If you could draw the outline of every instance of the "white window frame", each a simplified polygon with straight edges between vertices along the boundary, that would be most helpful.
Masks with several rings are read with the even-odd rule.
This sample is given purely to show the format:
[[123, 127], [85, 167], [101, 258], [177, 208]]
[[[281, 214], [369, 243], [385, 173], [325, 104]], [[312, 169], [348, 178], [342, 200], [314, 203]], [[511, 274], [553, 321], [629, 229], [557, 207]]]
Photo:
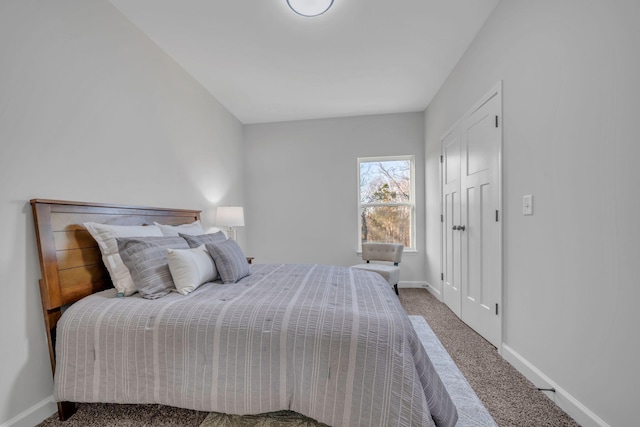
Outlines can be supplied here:
[[[399, 156], [362, 157], [357, 158], [357, 201], [358, 205], [357, 212], [358, 221], [357, 236], [357, 252], [361, 254], [362, 248], [362, 220], [361, 215], [362, 209], [366, 207], [387, 206], [408, 206], [410, 209], [410, 238], [411, 246], [403, 248], [405, 252], [413, 252], [417, 251], [416, 242], [416, 214], [415, 191], [415, 155], [401, 155]], [[407, 159], [410, 163], [410, 201], [399, 203], [386, 203], [382, 202], [374, 203], [361, 203], [360, 184], [360, 177], [361, 163], [367, 163], [393, 161], [406, 161]]]

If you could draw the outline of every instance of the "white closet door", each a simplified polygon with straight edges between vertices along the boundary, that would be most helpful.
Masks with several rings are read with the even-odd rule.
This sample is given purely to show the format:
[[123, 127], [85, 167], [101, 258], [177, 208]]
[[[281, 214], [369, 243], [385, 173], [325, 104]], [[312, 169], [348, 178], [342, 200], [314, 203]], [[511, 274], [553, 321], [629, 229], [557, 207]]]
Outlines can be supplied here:
[[461, 317], [460, 309], [461, 305], [460, 280], [461, 272], [461, 259], [460, 255], [461, 243], [460, 233], [453, 229], [460, 223], [460, 143], [459, 132], [456, 130], [447, 135], [442, 142], [442, 149], [443, 211], [443, 251], [445, 255], [443, 265], [444, 274], [443, 281], [443, 300], [457, 316]]
[[461, 225], [464, 229], [459, 231], [462, 243], [461, 271], [461, 318], [496, 347], [500, 346], [500, 317], [497, 310], [500, 293], [500, 225], [497, 214], [500, 206], [499, 181], [499, 157], [501, 142], [501, 132], [497, 122], [500, 115], [500, 100], [494, 96], [462, 122], [462, 141], [461, 148], [464, 153], [461, 157]]
[[466, 323], [499, 349], [501, 342], [501, 312], [499, 308], [501, 297], [501, 256], [500, 179], [500, 153], [502, 142], [501, 123], [501, 91], [499, 86], [478, 103], [476, 108], [462, 118], [442, 140], [442, 170], [443, 238], [442, 242], [443, 260], [443, 302]]

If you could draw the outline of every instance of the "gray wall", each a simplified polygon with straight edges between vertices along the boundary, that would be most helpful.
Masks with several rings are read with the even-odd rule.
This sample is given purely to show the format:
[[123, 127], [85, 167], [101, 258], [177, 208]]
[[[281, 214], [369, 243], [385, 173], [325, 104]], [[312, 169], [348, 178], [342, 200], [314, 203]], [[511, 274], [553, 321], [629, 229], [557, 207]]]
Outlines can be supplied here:
[[[242, 125], [108, 3], [58, 0], [55, 4], [27, 1], [0, 1], [0, 214], [6, 229], [0, 248], [0, 279], [5, 291], [0, 301], [0, 343], [0, 378], [0, 425], [27, 411], [24, 426], [50, 411], [51, 378], [37, 284], [40, 276], [29, 199], [36, 197], [203, 209], [203, 222], [212, 224], [215, 205], [246, 205], [247, 226], [239, 229], [240, 241], [257, 262], [313, 262], [347, 265], [357, 262], [356, 156], [416, 154], [418, 254], [405, 256], [402, 279], [440, 285], [440, 213], [438, 163], [440, 136], [476, 101], [499, 80], [504, 80], [504, 355], [544, 375], [561, 388], [556, 398], [562, 406], [569, 395], [610, 425], [627, 425], [636, 418], [634, 397], [640, 378], [640, 351], [635, 328], [640, 321], [635, 305], [640, 293], [636, 264], [640, 250], [640, 203], [633, 173], [640, 153], [635, 124], [639, 116], [640, 76], [640, 4], [636, 1], [502, 1], [424, 115], [405, 114], [245, 126], [244, 154]], [[521, 208], [523, 194], [534, 194], [534, 217], [522, 217]]]
[[[242, 125], [199, 85], [125, 19], [106, 1], [83, 2], [59, 0], [51, 2], [17, 0], [0, 2], [0, 185], [0, 213], [5, 231], [0, 243], [0, 282], [3, 292], [0, 303], [0, 425], [33, 425], [56, 410], [48, 400], [52, 393], [52, 381], [38, 287], [40, 275], [29, 198], [44, 198], [203, 209], [203, 222], [211, 226], [216, 204], [243, 204]], [[27, 410], [27, 417], [17, 416]]]
[[[636, 1], [505, 1], [501, 2], [426, 111], [427, 235], [438, 235], [440, 226], [438, 159], [441, 135], [497, 81], [503, 80], [504, 136], [503, 162], [504, 178], [504, 355], [522, 369], [540, 378], [546, 376], [561, 388], [555, 396], [564, 407], [583, 406], [611, 426], [633, 425], [637, 420], [637, 388], [640, 381], [640, 343], [638, 336], [640, 290], [637, 265], [640, 252], [640, 204], [636, 169], [640, 154], [637, 123], [640, 116], [640, 3]], [[433, 285], [440, 286], [440, 264], [439, 239], [428, 239], [427, 279]], [[522, 216], [522, 195], [534, 195], [534, 216]]]
[[357, 184], [357, 157], [397, 155], [416, 155], [417, 253], [406, 253], [403, 258], [400, 281], [424, 283], [424, 167], [424, 119], [421, 113], [400, 114], [245, 125], [245, 177], [247, 201], [247, 232], [250, 236], [248, 243], [248, 253], [256, 258], [256, 262], [316, 263], [348, 266], [362, 261], [356, 252], [358, 237]]

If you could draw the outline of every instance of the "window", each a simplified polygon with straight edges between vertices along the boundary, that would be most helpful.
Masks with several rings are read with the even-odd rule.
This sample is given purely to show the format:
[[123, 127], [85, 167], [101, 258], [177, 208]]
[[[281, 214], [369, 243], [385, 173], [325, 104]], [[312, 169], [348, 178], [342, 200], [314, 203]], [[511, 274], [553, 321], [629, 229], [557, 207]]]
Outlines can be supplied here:
[[363, 242], [376, 242], [401, 243], [405, 245], [405, 249], [414, 250], [415, 232], [414, 170], [414, 156], [395, 156], [391, 157], [367, 158], [358, 158], [359, 206], [359, 250]]

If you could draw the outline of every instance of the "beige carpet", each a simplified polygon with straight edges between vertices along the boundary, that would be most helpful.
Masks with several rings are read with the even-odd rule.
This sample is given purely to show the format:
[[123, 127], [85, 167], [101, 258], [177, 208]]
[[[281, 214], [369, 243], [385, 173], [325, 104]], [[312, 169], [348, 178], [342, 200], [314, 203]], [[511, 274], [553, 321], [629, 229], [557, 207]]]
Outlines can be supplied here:
[[499, 426], [533, 426], [537, 427], [554, 426], [578, 426], [578, 424], [541, 392], [511, 365], [499, 355], [496, 349], [457, 317], [449, 308], [424, 289], [400, 289], [400, 300], [408, 314], [424, 316], [429, 325]]
[[247, 415], [243, 416], [214, 413], [209, 414], [200, 427], [326, 427], [326, 425], [297, 413], [289, 411], [280, 411], [267, 414], [259, 415]]
[[[462, 373], [499, 426], [579, 426], [507, 362], [499, 356], [495, 348], [463, 323], [445, 306], [424, 289], [400, 289], [400, 300], [407, 313], [424, 317]], [[203, 427], [224, 426], [276, 426], [314, 427], [318, 424], [303, 424], [310, 420], [292, 412], [276, 413], [280, 418], [276, 424], [260, 424], [261, 418], [207, 414], [209, 413], [156, 405], [81, 404], [75, 415], [65, 422], [59, 422], [56, 414], [41, 423], [38, 427], [97, 427], [158, 427], [199, 426], [211, 415]]]
[[41, 423], [36, 427], [166, 427], [185, 427], [189, 426], [198, 427], [204, 420], [209, 413], [158, 405], [134, 405], [112, 404], [94, 403], [90, 404], [79, 404], [76, 413], [66, 421], [60, 422], [56, 413]]

